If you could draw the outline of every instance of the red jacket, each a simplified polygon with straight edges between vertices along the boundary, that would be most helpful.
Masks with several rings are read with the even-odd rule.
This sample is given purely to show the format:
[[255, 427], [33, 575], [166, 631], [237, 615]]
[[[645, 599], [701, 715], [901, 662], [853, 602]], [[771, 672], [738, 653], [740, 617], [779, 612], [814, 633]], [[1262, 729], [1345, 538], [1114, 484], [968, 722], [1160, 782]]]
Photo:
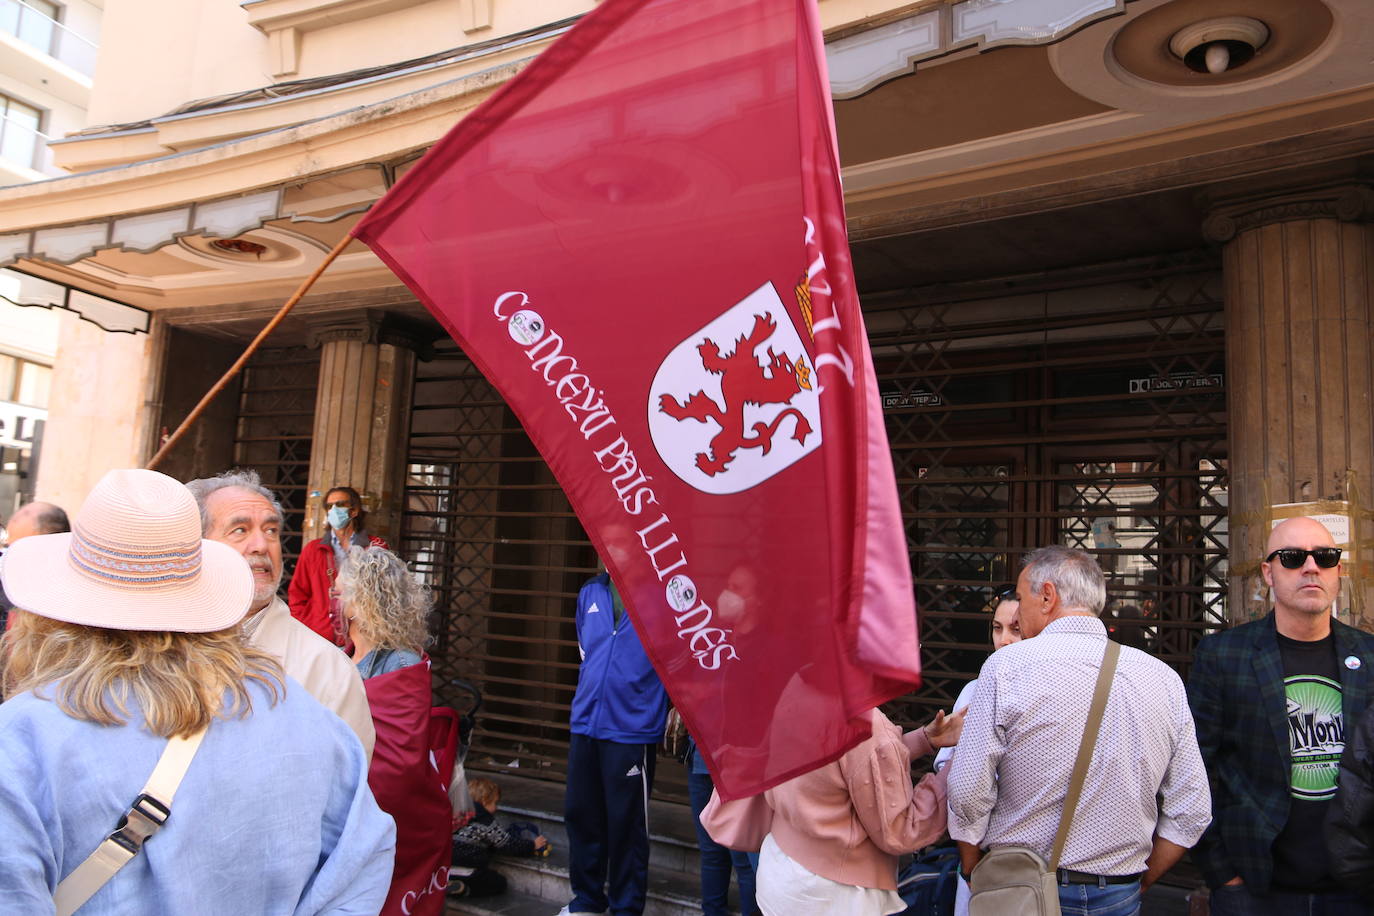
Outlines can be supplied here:
[[[333, 547], [322, 538], [308, 543], [302, 551], [288, 588], [288, 601], [292, 616], [329, 641], [338, 644], [342, 644], [336, 634], [330, 611], [330, 594], [337, 571]], [[361, 547], [361, 539], [366, 538], [368, 546], [378, 546], [391, 549], [382, 538], [364, 535], [354, 535], [352, 543]]]

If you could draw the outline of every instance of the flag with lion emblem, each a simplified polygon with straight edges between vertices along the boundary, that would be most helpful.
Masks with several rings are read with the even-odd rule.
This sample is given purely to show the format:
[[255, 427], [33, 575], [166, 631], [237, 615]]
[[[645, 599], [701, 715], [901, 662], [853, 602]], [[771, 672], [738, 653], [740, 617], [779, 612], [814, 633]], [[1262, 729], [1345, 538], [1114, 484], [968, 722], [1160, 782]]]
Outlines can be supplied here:
[[547, 461], [627, 602], [636, 630], [727, 798], [751, 795], [832, 760], [869, 735], [865, 711], [919, 684], [918, 643], [906, 544], [870, 353], [852, 276], [822, 41], [814, 0], [606, 0], [437, 142], [354, 230], [421, 299], [504, 396]]

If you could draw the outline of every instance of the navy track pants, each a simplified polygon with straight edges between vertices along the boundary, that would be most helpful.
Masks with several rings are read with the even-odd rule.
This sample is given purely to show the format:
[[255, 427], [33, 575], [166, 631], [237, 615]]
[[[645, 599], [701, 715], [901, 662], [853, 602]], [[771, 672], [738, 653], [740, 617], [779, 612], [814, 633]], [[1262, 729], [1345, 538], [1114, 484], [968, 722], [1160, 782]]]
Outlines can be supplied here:
[[624, 744], [573, 733], [570, 742], [565, 809], [570, 861], [570, 879], [573, 895], [570, 912], [602, 913], [608, 910], [615, 916], [641, 916], [646, 902], [649, 854], [648, 805], [656, 761], [654, 744]]

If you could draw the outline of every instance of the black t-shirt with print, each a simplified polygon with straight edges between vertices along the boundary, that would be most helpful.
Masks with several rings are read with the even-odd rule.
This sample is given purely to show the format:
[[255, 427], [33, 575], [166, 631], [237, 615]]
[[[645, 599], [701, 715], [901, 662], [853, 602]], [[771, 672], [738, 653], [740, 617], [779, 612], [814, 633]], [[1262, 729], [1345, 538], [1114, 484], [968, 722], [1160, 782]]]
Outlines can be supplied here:
[[1292, 755], [1290, 816], [1272, 847], [1274, 864], [1273, 885], [1280, 890], [1315, 892], [1339, 889], [1330, 873], [1324, 837], [1324, 818], [1335, 789], [1336, 774], [1344, 742], [1344, 726], [1341, 705], [1342, 696], [1334, 636], [1311, 642], [1294, 640], [1276, 633], [1283, 664], [1287, 707], [1287, 730]]

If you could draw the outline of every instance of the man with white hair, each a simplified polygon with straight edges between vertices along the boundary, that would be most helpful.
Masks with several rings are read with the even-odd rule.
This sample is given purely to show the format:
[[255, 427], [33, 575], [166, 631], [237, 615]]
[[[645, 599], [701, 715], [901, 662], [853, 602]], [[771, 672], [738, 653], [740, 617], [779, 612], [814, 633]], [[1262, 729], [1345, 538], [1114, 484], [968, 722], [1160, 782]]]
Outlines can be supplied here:
[[[1107, 631], [1098, 617], [1105, 603], [1105, 580], [1096, 560], [1082, 551], [1053, 545], [1033, 551], [1026, 557], [1017, 585], [1021, 640], [992, 654], [982, 668], [949, 776], [950, 834], [959, 844], [965, 877], [990, 847], [1027, 846], [1049, 860], [1107, 643]], [[1198, 840], [1212, 817], [1209, 794], [1183, 684], [1171, 669], [1138, 649], [1122, 646], [1084, 784], [1057, 870], [1059, 898], [1065, 912], [1128, 914], [1138, 911], [1140, 893], [1162, 875]]]
[[283, 571], [281, 553], [282, 507], [270, 490], [262, 485], [256, 471], [230, 470], [215, 477], [193, 480], [185, 484], [199, 504], [204, 538], [231, 546], [244, 557], [253, 573], [255, 586], [253, 600], [243, 625], [250, 644], [275, 656], [282, 664], [286, 674], [347, 723], [358, 736], [370, 761], [376, 734], [361, 678], [353, 662], [338, 648], [292, 617], [286, 604], [278, 595]]

